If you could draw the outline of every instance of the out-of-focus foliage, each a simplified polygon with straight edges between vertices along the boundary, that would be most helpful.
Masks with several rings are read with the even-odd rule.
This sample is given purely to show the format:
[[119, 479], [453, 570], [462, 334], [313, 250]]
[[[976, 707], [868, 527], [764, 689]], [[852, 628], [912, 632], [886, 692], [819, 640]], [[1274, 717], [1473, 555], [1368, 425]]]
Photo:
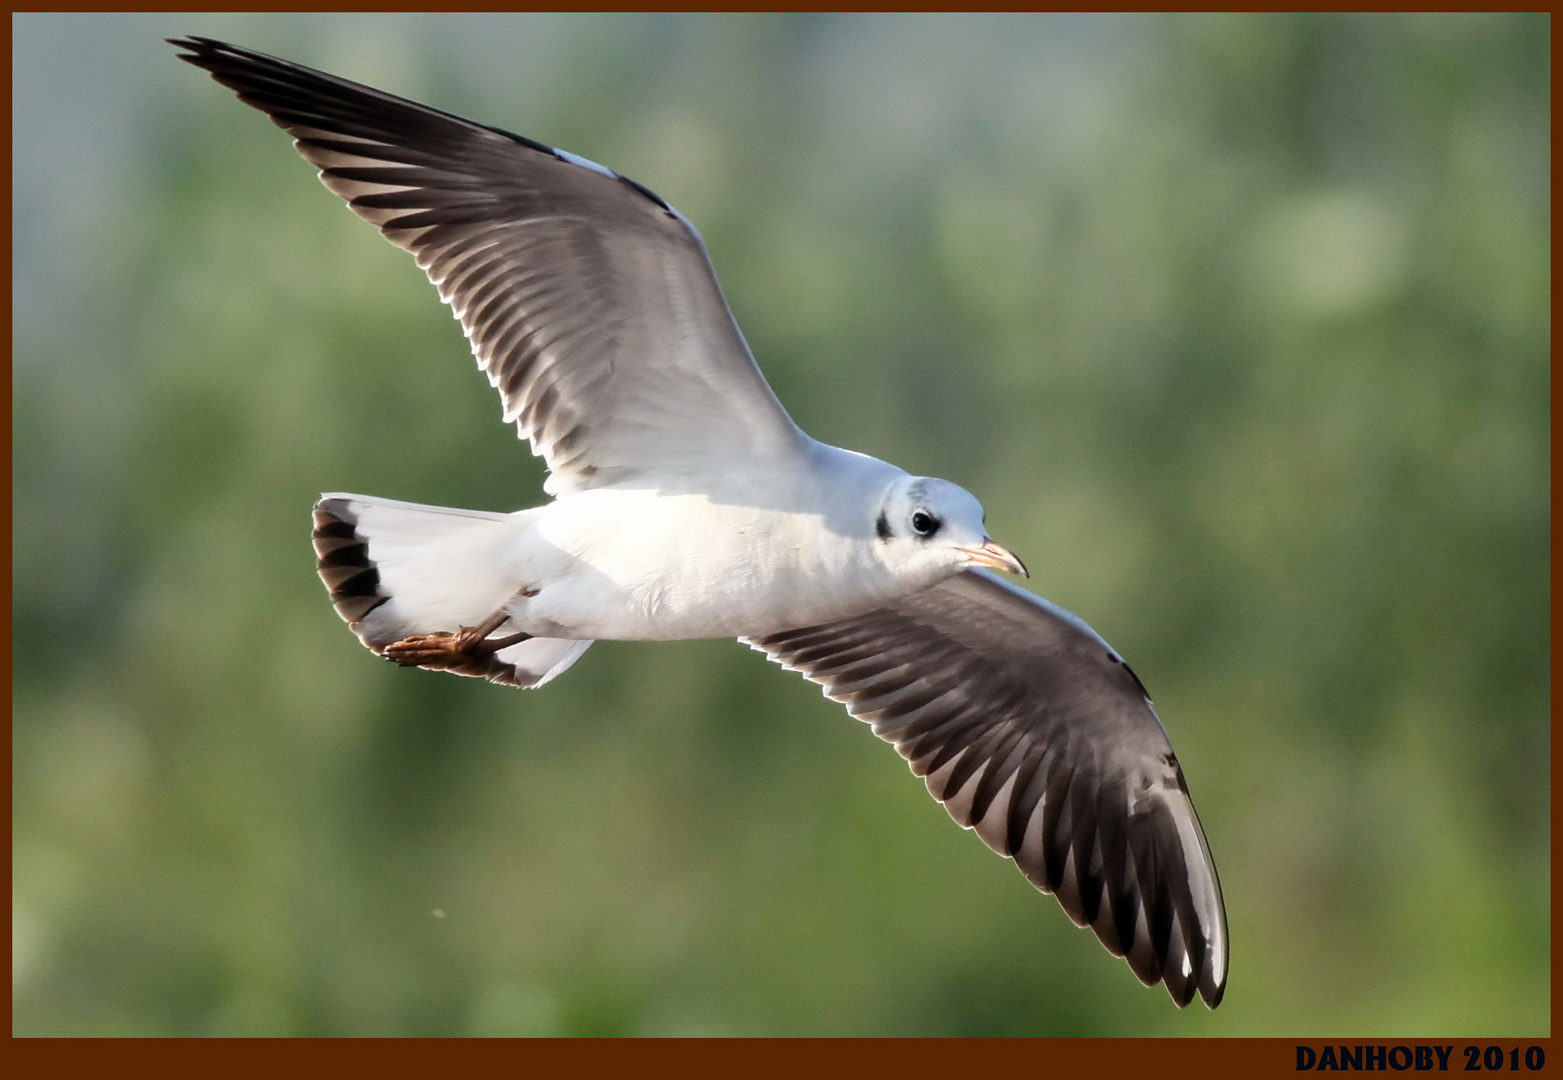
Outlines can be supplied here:
[[[73, 17], [16, 18], [14, 1027], [18, 1034], [1542, 1034], [1549, 1031], [1549, 20], [1547, 16], [1215, 17]], [[341, 626], [313, 573], [307, 510], [322, 489], [503, 510], [541, 502], [539, 466], [513, 438], [453, 322], [412, 263], [321, 189], [278, 131], [159, 41], [186, 32], [225, 37], [410, 95], [604, 161], [667, 197], [702, 228], [734, 310], [782, 400], [811, 434], [965, 484], [985, 501], [993, 534], [1029, 560], [1036, 590], [1080, 613], [1127, 655], [1155, 694], [1202, 815], [1230, 905], [1233, 963], [1225, 1005], [1178, 1013], [937, 807], [895, 754], [808, 685], [731, 642], [603, 643], [546, 690], [522, 692], [377, 663]]]

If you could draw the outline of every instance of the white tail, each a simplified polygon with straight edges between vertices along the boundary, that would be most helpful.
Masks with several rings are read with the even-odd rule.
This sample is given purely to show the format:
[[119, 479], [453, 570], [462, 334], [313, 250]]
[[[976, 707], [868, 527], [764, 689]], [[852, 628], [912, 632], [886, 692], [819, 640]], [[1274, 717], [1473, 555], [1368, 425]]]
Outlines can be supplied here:
[[[505, 514], [447, 508], [343, 493], [326, 493], [314, 507], [314, 539], [318, 571], [340, 616], [370, 649], [381, 655], [386, 645], [412, 635], [450, 632], [482, 622], [527, 583], [511, 579], [501, 555], [505, 543], [536, 520], [537, 510]], [[591, 645], [591, 641], [534, 637], [462, 666], [438, 668], [522, 688], [540, 686], [566, 670]], [[497, 634], [516, 632], [505, 623]]]

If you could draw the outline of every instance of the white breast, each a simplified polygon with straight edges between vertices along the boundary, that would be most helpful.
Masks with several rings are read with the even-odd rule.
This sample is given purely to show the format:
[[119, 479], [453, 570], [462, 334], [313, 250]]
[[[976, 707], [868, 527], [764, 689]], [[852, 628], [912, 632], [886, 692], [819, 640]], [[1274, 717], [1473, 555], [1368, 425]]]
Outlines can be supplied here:
[[536, 528], [519, 541], [514, 558], [535, 570], [535, 595], [512, 606], [512, 622], [528, 632], [551, 636], [646, 640], [756, 635], [843, 618], [875, 607], [905, 591], [875, 552], [871, 503], [858, 515], [833, 515], [796, 506], [814, 500], [780, 497], [777, 492], [716, 494], [606, 488], [571, 494], [545, 509]]

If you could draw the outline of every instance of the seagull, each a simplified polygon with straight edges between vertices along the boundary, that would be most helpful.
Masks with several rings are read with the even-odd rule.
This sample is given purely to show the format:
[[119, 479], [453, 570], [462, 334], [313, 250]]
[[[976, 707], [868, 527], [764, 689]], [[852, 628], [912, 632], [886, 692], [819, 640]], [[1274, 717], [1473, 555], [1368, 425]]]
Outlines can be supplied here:
[[1228, 969], [1228, 929], [1218, 876], [1178, 761], [1141, 680], [1083, 620], [993, 573], [1029, 574], [1019, 558], [987, 535], [981, 503], [960, 486], [813, 440], [797, 427], [768, 386], [731, 315], [695, 226], [648, 188], [586, 158], [288, 61], [202, 36], [169, 43], [285, 130], [328, 188], [417, 261], [462, 326], [480, 368], [501, 396], [504, 417], [546, 462], [548, 504], [507, 514], [432, 506], [348, 493], [325, 493], [313, 509], [316, 566], [338, 614], [370, 650], [397, 663], [535, 688], [562, 674], [595, 641], [734, 637], [813, 682], [897, 749], [951, 815], [1059, 903], [1148, 987], [1162, 981], [1180, 1009], [1198, 994], [1210, 1009], [1222, 1001]]

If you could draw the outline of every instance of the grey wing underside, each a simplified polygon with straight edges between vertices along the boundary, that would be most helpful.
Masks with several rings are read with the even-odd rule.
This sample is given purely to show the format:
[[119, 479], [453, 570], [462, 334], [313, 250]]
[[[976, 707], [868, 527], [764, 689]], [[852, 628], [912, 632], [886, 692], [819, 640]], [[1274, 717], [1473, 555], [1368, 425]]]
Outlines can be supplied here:
[[1224, 994], [1228, 959], [1225, 913], [1217, 874], [1170, 743], [1137, 677], [1105, 642], [1076, 617], [984, 571], [973, 570], [891, 606], [833, 624], [802, 628], [746, 641], [786, 667], [803, 673], [896, 748], [960, 825], [974, 829], [993, 850], [1012, 858], [1035, 887], [1055, 894], [1075, 923], [1091, 927], [1110, 952], [1124, 957], [1146, 986], [1161, 980], [1180, 1007], [1198, 993], [1212, 1009]]
[[173, 42], [187, 51], [181, 58], [201, 67], [294, 136], [300, 154], [321, 169], [321, 180], [392, 242], [412, 252], [466, 331], [480, 366], [502, 397], [505, 420], [514, 422], [552, 472], [547, 489], [555, 494], [631, 479], [642, 473], [691, 472], [794, 455], [807, 443], [764, 381], [726, 306], [698, 234], [685, 219], [650, 191], [602, 166], [535, 142], [293, 63], [207, 38]]

